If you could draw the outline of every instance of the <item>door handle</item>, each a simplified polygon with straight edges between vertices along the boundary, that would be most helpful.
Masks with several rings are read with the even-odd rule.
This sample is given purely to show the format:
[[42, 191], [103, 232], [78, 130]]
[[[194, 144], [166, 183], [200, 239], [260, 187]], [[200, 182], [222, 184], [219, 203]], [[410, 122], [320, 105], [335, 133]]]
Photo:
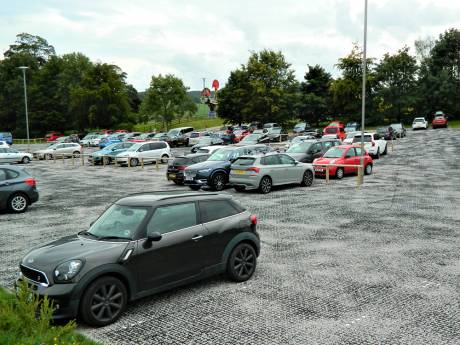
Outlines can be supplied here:
[[201, 235], [195, 235], [192, 239], [192, 240], [196, 241], [200, 240], [203, 236]]

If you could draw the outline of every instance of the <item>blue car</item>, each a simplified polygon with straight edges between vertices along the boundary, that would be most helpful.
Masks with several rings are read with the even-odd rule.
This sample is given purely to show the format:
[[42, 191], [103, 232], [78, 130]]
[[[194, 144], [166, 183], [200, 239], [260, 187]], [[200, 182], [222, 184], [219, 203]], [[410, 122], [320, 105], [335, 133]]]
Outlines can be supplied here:
[[91, 154], [88, 158], [88, 162], [95, 164], [110, 164], [115, 160], [115, 156], [120, 153], [125, 151], [135, 143], [129, 142], [120, 142], [118, 143], [114, 143], [107, 146], [102, 149]]
[[100, 143], [99, 144], [99, 148], [102, 149], [106, 147], [115, 143], [121, 143], [123, 140], [125, 134], [123, 133], [115, 133], [117, 134], [113, 134], [105, 138], [101, 139]]
[[0, 132], [0, 141], [5, 141], [8, 145], [12, 145], [13, 143], [13, 138], [11, 133], [9, 132]]

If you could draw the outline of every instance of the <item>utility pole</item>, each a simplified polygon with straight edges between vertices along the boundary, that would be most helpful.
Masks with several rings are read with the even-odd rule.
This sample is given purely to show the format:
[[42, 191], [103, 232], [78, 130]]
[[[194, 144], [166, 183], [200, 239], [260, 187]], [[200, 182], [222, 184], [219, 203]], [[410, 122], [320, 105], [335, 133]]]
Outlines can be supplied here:
[[28, 111], [27, 95], [26, 78], [26, 69], [28, 69], [28, 67], [26, 66], [20, 66], [19, 68], [22, 70], [23, 74], [24, 93], [25, 107], [26, 124], [27, 142], [27, 149], [29, 153], [30, 151], [30, 141], [29, 130]]
[[368, 4], [368, 0], [365, 0], [364, 17], [364, 31], [363, 56], [362, 67], [363, 71], [362, 86], [362, 107], [361, 130], [361, 153], [360, 164], [361, 168], [360, 183], [362, 185], [364, 177], [364, 156], [365, 152], [364, 147], [364, 142], [365, 120], [366, 95], [367, 63], [367, 20]]
[[205, 84], [206, 86], [205, 81], [206, 83], [206, 78], [204, 77], [202, 78], [203, 82], [203, 89], [206, 87]]

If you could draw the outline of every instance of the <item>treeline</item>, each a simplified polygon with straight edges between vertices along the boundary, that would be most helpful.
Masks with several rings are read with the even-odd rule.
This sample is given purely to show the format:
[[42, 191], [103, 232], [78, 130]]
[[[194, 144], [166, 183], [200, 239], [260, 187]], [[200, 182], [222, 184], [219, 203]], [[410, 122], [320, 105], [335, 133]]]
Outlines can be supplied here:
[[[308, 67], [302, 82], [297, 81], [291, 68], [282, 53], [268, 50], [252, 53], [246, 64], [231, 72], [228, 82], [219, 95], [219, 115], [229, 122], [246, 122], [253, 121], [286, 123], [298, 120], [303, 120], [316, 125], [322, 121], [337, 118], [347, 121], [361, 121], [362, 77], [362, 50], [356, 44], [348, 55], [338, 60], [336, 66], [340, 72], [340, 77], [334, 79], [324, 68], [318, 65]], [[366, 118], [367, 124], [382, 124], [396, 121], [408, 123], [416, 116], [423, 116], [431, 118], [435, 111], [442, 110], [452, 118], [460, 118], [460, 30], [450, 29], [439, 36], [437, 40], [428, 39], [415, 41], [416, 54], [412, 55], [406, 46], [394, 54], [386, 54], [378, 61], [372, 57], [367, 60]]]

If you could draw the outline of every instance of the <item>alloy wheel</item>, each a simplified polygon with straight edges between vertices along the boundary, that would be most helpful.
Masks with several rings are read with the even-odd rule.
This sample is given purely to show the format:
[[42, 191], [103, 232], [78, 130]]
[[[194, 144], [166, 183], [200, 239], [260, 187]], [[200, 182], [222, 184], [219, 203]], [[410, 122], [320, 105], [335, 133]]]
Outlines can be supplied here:
[[223, 175], [221, 174], [217, 174], [213, 179], [213, 185], [215, 190], [220, 191], [224, 189], [225, 184], [225, 180]]
[[11, 199], [10, 204], [11, 209], [15, 212], [20, 212], [24, 211], [27, 207], [27, 200], [24, 196], [20, 195], [16, 195]]
[[138, 164], [138, 159], [134, 158], [131, 158], [130, 161], [130, 166], [132, 167], [136, 167]]
[[313, 175], [311, 171], [307, 170], [304, 174], [303, 177], [302, 184], [307, 187], [312, 185], [313, 181]]
[[30, 163], [30, 158], [26, 156], [22, 158], [22, 161], [21, 159], [22, 164], [26, 164]]
[[342, 179], [344, 176], [344, 172], [342, 168], [338, 168], [336, 173], [336, 177], [339, 179]]
[[123, 308], [124, 302], [124, 295], [120, 288], [115, 284], [104, 284], [99, 287], [92, 296], [90, 304], [90, 310], [93, 317], [99, 322], [109, 322], [115, 319], [119, 315]]
[[370, 175], [372, 172], [372, 166], [373, 165], [369, 164], [365, 167], [365, 173], [366, 175]]
[[253, 273], [255, 269], [256, 261], [256, 256], [253, 249], [248, 245], [246, 244], [239, 247], [234, 258], [233, 263], [233, 270], [237, 279], [242, 281], [248, 279]]
[[266, 194], [270, 192], [272, 187], [272, 183], [269, 177], [265, 177], [261, 180], [260, 185], [260, 189], [262, 193]]

